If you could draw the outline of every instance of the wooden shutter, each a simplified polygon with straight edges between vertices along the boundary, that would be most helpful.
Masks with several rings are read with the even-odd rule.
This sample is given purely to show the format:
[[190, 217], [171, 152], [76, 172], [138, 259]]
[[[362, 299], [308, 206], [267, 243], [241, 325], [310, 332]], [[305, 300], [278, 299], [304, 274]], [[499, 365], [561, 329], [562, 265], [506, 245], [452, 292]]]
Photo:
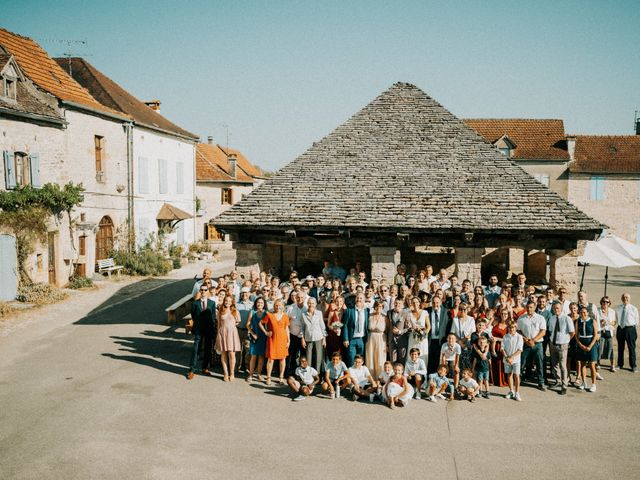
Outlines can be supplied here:
[[17, 185], [15, 171], [14, 155], [13, 152], [3, 151], [4, 166], [5, 174], [5, 184], [7, 189], [14, 189]]
[[31, 185], [36, 188], [41, 188], [40, 175], [40, 162], [38, 153], [32, 153], [29, 158], [29, 163], [31, 179]]
[[144, 194], [149, 193], [149, 180], [148, 163], [148, 159], [144, 157], [138, 157], [138, 187], [139, 193]]
[[179, 194], [183, 194], [184, 192], [184, 163], [182, 162], [176, 162], [176, 193]]

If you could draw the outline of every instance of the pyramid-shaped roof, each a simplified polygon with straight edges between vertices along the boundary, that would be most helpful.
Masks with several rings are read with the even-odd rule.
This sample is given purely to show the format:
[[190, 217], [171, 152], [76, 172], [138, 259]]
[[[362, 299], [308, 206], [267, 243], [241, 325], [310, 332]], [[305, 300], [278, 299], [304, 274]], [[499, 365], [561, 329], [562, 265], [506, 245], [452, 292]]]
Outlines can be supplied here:
[[314, 230], [343, 228], [368, 231], [439, 232], [453, 231], [484, 232], [564, 231], [573, 233], [576, 238], [592, 238], [603, 226], [533, 178], [520, 167], [506, 158], [467, 125], [414, 85], [403, 83], [396, 83], [347, 121], [280, 170], [241, 201], [215, 219], [216, 226], [231, 231], [245, 230], [249, 228]]

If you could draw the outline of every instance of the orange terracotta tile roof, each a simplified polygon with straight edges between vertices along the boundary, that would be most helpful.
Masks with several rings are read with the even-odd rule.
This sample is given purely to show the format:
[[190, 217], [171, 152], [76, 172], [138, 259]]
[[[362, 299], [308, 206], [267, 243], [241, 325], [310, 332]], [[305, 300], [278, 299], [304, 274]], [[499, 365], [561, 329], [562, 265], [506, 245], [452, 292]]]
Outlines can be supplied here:
[[196, 148], [196, 177], [197, 181], [225, 181], [229, 182], [236, 181], [244, 183], [255, 183], [255, 177], [259, 177], [263, 174], [258, 168], [254, 166], [237, 150], [229, 148], [229, 153], [235, 153], [237, 158], [236, 177], [235, 179], [231, 177], [225, 149], [216, 144], [197, 143]]
[[464, 119], [464, 122], [486, 139], [489, 143], [493, 144], [505, 135], [517, 145], [511, 152], [511, 158], [518, 159], [563, 160], [569, 160], [569, 155], [567, 149], [563, 121], [558, 119]]
[[640, 135], [607, 136], [585, 135], [575, 135], [575, 147], [574, 160], [569, 165], [570, 172], [609, 173], [640, 173]]
[[102, 105], [91, 96], [89, 92], [80, 85], [72, 78], [32, 39], [16, 34], [0, 28], [0, 44], [15, 58], [23, 73], [39, 87], [60, 100], [74, 102], [93, 109], [122, 117], [128, 116], [106, 107]]
[[198, 136], [183, 129], [176, 125], [132, 95], [118, 84], [98, 70], [83, 58], [73, 57], [75, 58], [57, 58], [53, 59], [67, 72], [70, 67], [72, 78], [89, 91], [91, 95], [103, 105], [131, 116], [136, 123], [168, 132], [192, 139], [197, 140]]

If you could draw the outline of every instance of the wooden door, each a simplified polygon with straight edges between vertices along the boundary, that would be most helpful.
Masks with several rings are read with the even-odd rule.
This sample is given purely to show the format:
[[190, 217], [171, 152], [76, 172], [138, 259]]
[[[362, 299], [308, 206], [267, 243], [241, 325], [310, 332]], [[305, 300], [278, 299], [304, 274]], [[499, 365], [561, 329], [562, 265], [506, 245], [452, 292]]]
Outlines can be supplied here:
[[112, 221], [109, 216], [104, 216], [100, 221], [98, 231], [96, 237], [96, 261], [108, 258], [109, 252], [113, 249], [114, 237], [114, 226]]
[[56, 260], [55, 237], [55, 232], [49, 232], [48, 235], [48, 280], [50, 284], [55, 285], [56, 283]]

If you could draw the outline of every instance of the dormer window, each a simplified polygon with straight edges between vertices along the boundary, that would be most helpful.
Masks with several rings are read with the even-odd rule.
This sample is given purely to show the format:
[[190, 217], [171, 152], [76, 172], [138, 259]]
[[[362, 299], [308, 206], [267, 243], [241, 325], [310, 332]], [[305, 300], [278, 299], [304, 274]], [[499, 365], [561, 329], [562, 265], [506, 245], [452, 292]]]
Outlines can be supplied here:
[[18, 80], [23, 78], [21, 75], [13, 57], [9, 56], [8, 59], [3, 59], [3, 50], [0, 48], [0, 96], [5, 100], [17, 101], [17, 86]]
[[504, 156], [509, 157], [511, 153], [511, 149], [508, 147], [501, 147], [503, 148], [499, 148], [499, 150]]
[[516, 145], [514, 141], [510, 139], [507, 135], [504, 135], [494, 142], [494, 145], [505, 157], [510, 158], [512, 153], [512, 150], [516, 148]]
[[17, 79], [5, 77], [3, 80], [3, 97], [12, 100], [16, 101]]

